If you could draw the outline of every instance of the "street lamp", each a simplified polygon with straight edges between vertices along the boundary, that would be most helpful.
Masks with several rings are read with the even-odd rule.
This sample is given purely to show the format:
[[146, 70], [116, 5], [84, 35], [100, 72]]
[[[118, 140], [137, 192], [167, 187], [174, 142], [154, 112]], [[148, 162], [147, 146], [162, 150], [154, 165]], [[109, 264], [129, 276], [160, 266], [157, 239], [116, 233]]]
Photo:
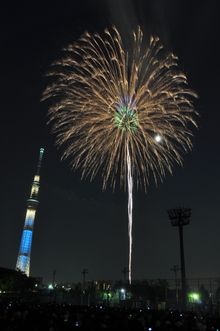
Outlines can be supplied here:
[[178, 227], [179, 231], [180, 251], [181, 272], [182, 293], [182, 309], [185, 310], [186, 308], [186, 280], [185, 263], [184, 252], [183, 231], [183, 226], [189, 225], [191, 213], [191, 209], [189, 208], [177, 208], [179, 209], [174, 209], [168, 210], [168, 215], [171, 221], [171, 225], [174, 226]]
[[120, 291], [120, 300], [125, 300], [126, 298], [126, 290], [123, 288], [121, 288]]

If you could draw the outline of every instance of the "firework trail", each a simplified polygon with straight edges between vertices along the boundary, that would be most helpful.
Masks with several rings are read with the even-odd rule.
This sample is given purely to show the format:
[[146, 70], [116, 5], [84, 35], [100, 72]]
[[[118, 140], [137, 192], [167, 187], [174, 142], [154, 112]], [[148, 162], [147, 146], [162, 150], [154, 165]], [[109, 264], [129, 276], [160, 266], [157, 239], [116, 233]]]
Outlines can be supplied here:
[[133, 180], [131, 170], [131, 161], [129, 149], [129, 147], [127, 144], [127, 176], [128, 196], [128, 226], [129, 246], [129, 254], [128, 269], [129, 283], [131, 283], [131, 267], [132, 249], [132, 231], [133, 219], [132, 215], [133, 209]]
[[126, 48], [119, 33], [116, 28], [104, 31], [103, 35], [86, 33], [76, 42], [65, 49], [63, 57], [54, 63], [50, 73], [52, 83], [44, 90], [43, 99], [52, 99], [49, 111], [49, 121], [52, 125], [52, 130], [56, 137], [56, 145], [64, 147], [63, 158], [69, 158], [73, 169], [82, 168], [82, 177], [88, 177], [92, 180], [98, 172], [102, 172], [103, 184], [104, 189], [108, 183], [114, 188], [118, 180], [123, 187], [128, 189], [128, 212], [129, 252], [129, 282], [131, 280], [132, 229], [133, 187], [133, 179], [136, 187], [142, 186], [146, 191], [151, 173], [156, 182], [163, 179], [167, 171], [171, 173], [174, 163], [182, 164], [181, 153], [191, 149], [192, 125], [196, 126], [193, 100], [196, 94], [188, 88], [186, 76], [178, 69], [176, 56], [171, 53], [166, 52], [157, 37], [152, 37], [146, 42], [140, 28], [133, 32], [131, 40], [132, 47]]

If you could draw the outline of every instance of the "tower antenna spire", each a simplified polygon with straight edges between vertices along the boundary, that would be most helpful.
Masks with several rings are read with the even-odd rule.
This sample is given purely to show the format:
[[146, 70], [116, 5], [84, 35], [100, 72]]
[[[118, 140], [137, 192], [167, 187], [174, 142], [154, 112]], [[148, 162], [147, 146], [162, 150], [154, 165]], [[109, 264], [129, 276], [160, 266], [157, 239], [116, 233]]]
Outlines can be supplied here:
[[44, 152], [44, 148], [40, 148], [39, 159], [38, 158], [37, 170], [32, 184], [31, 191], [30, 195], [27, 201], [27, 208], [25, 220], [20, 245], [16, 266], [16, 269], [19, 270], [28, 276], [29, 276], [30, 272], [30, 261], [32, 241], [33, 232], [35, 216], [36, 212], [39, 202], [38, 197], [40, 185], [40, 174], [41, 164]]
[[40, 150], [38, 162], [36, 175], [39, 175], [40, 173], [41, 165], [44, 152], [44, 148], [40, 148]]

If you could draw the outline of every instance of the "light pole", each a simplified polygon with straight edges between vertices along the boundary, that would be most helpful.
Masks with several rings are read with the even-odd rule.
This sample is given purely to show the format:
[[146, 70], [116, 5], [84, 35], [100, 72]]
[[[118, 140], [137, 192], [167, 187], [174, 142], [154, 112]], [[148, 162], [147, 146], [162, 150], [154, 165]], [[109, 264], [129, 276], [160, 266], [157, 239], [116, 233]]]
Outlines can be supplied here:
[[185, 263], [184, 252], [183, 231], [183, 226], [189, 225], [191, 213], [191, 209], [189, 208], [177, 208], [179, 209], [174, 209], [168, 210], [168, 215], [171, 221], [172, 226], [177, 226], [179, 230], [180, 251], [181, 272], [182, 293], [182, 310], [186, 310], [186, 280]]

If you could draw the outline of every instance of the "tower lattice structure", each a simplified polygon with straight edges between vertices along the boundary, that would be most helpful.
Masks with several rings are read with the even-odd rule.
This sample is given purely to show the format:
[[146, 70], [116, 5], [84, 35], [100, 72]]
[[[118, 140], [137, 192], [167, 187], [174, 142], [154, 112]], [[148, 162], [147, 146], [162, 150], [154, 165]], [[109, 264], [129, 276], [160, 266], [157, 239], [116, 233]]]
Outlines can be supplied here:
[[27, 208], [25, 220], [20, 245], [16, 266], [16, 269], [19, 270], [28, 276], [29, 276], [30, 272], [30, 263], [31, 249], [33, 233], [34, 223], [36, 212], [39, 202], [38, 197], [40, 185], [40, 173], [41, 165], [44, 149], [40, 148], [39, 160], [38, 161], [37, 170], [32, 184], [30, 196], [27, 201]]

